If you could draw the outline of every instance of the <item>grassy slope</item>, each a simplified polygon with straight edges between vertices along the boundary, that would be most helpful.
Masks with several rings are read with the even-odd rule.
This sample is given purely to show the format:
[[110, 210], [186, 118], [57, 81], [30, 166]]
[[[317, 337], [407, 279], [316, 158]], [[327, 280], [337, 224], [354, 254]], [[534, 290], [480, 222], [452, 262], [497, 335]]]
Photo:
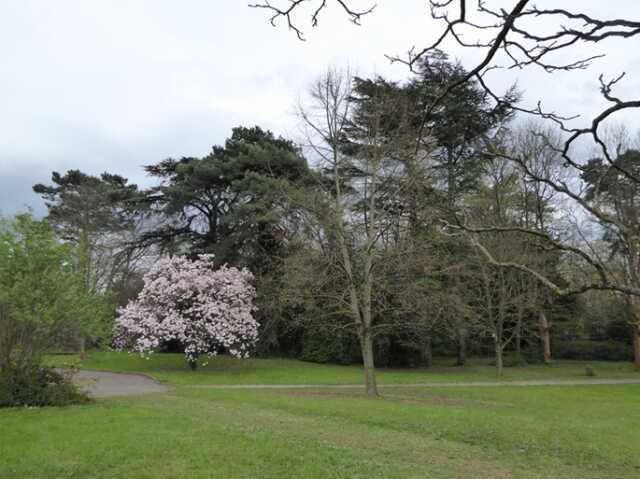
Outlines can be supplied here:
[[[293, 360], [273, 359], [259, 359], [239, 360], [228, 357], [219, 357], [203, 360], [209, 363], [194, 372], [188, 370], [182, 354], [157, 354], [146, 360], [135, 354], [103, 352], [93, 352], [87, 360], [81, 363], [82, 367], [121, 372], [139, 372], [151, 375], [158, 380], [174, 384], [359, 384], [364, 377], [359, 366], [322, 365]], [[451, 367], [444, 362], [429, 370], [378, 370], [378, 379], [381, 384], [463, 381], [496, 381], [495, 369], [485, 360], [473, 362], [465, 368]], [[534, 379], [560, 379], [585, 378], [585, 362], [562, 361], [551, 366], [537, 365], [505, 369], [504, 380]], [[602, 362], [591, 362], [598, 378], [640, 378], [630, 363]], [[48, 359], [53, 365], [79, 361], [73, 356], [53, 356]]]
[[179, 387], [169, 394], [97, 402], [93, 405], [59, 409], [0, 410], [0, 477], [59, 478], [167, 478], [178, 477], [201, 478], [465, 478], [561, 478], [565, 479], [637, 478], [640, 473], [640, 415], [636, 412], [640, 385], [621, 386], [591, 386], [417, 390], [400, 388], [376, 401], [346, 391], [223, 391]]

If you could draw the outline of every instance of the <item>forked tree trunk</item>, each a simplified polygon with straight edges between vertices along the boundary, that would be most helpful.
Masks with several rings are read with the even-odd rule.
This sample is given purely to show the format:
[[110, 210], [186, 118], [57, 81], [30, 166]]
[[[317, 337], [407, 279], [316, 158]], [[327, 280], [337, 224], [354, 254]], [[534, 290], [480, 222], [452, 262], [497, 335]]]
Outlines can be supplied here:
[[544, 309], [541, 307], [538, 312], [539, 328], [539, 332], [542, 343], [543, 349], [543, 360], [545, 364], [550, 364], [552, 359], [551, 349], [550, 330], [551, 328], [546, 316]]

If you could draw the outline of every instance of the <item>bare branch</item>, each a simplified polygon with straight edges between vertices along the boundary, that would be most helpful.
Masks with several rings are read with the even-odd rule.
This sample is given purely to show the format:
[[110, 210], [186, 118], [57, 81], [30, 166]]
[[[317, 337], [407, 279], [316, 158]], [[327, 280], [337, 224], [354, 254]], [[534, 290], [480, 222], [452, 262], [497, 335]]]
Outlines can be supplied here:
[[[276, 22], [280, 17], [286, 20], [288, 28], [294, 32], [300, 41], [304, 41], [305, 39], [302, 29], [296, 25], [293, 16], [296, 10], [302, 5], [308, 3], [315, 3], [313, 6], [313, 12], [311, 16], [311, 23], [312, 27], [316, 27], [319, 22], [319, 17], [323, 10], [328, 9], [327, 0], [318, 0], [316, 3], [311, 0], [291, 0], [288, 7], [280, 7], [272, 4], [267, 0], [263, 3], [249, 4], [249, 7], [255, 8], [265, 9], [273, 13], [269, 20], [272, 25], [276, 27]], [[376, 4], [364, 10], [356, 10], [351, 8], [346, 0], [332, 0], [338, 4], [347, 15], [352, 23], [360, 26], [363, 17], [373, 12], [376, 7]]]
[[481, 253], [488, 263], [496, 267], [518, 270], [530, 275], [537, 279], [540, 283], [559, 296], [568, 296], [581, 294], [591, 290], [613, 291], [636, 296], [640, 296], [640, 288], [606, 282], [588, 283], [575, 288], [562, 288], [546, 276], [531, 268], [521, 263], [500, 261], [496, 260], [489, 250], [473, 237], [470, 234], [468, 237], [471, 244]]

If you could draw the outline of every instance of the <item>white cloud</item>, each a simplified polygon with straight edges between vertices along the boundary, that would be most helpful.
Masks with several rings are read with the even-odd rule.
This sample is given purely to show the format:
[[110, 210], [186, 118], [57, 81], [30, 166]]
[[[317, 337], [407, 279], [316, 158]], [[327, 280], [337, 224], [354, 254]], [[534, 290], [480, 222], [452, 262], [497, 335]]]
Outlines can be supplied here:
[[[131, 0], [119, 2], [89, 2], [82, 0], [23, 0], [0, 3], [0, 179], [0, 210], [10, 214], [27, 204], [42, 206], [29, 189], [35, 181], [46, 181], [52, 171], [76, 167], [95, 174], [107, 170], [128, 175], [140, 182], [146, 181], [140, 167], [169, 156], [206, 155], [212, 144], [223, 142], [233, 126], [260, 124], [278, 133], [295, 131], [291, 110], [300, 91], [328, 64], [350, 64], [362, 74], [374, 72], [400, 79], [408, 73], [402, 65], [390, 65], [383, 54], [397, 54], [432, 41], [439, 30], [429, 21], [424, 0], [381, 1], [375, 13], [364, 19], [362, 28], [352, 25], [337, 7], [323, 13], [318, 29], [305, 25], [308, 41], [300, 42], [281, 23], [277, 29], [270, 26], [265, 11], [248, 8], [245, 1], [195, 0], [180, 3], [173, 0]], [[572, 112], [576, 109], [593, 111], [603, 105], [597, 94], [597, 75], [601, 72], [613, 74], [626, 70], [630, 78], [620, 86], [621, 96], [640, 90], [640, 54], [627, 48], [609, 48], [608, 59], [597, 62], [592, 70], [569, 75], [509, 71], [495, 76], [496, 84], [506, 86], [517, 79], [530, 105], [542, 97], [549, 109]], [[580, 1], [586, 10], [609, 17], [623, 10], [626, 17], [640, 17], [640, 4], [631, 0], [610, 2]], [[477, 60], [472, 52], [452, 49], [468, 66]]]

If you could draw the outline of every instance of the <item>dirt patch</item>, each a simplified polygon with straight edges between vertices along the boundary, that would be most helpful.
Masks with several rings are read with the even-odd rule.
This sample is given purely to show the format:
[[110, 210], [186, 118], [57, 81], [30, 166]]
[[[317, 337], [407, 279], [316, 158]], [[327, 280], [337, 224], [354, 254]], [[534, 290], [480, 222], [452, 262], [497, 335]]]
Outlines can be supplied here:
[[401, 396], [384, 394], [382, 398], [390, 399], [398, 402], [410, 404], [423, 404], [443, 406], [467, 408], [486, 409], [495, 409], [498, 405], [490, 402], [443, 396], [424, 396], [420, 395], [414, 396]]
[[[417, 394], [403, 395], [382, 393], [380, 399], [388, 399], [396, 402], [408, 404], [422, 404], [446, 406], [457, 407], [469, 407], [487, 409], [494, 409], [496, 404], [488, 402], [451, 397], [440, 395], [429, 395]], [[274, 392], [274, 395], [292, 397], [328, 398], [349, 399], [369, 399], [364, 393], [358, 393], [319, 391], [305, 391], [296, 390], [292, 391], [280, 391]]]
[[364, 393], [360, 394], [338, 392], [318, 391], [304, 391], [297, 390], [293, 391], [278, 391], [273, 393], [278, 396], [297, 397], [317, 397], [328, 398], [326, 397], [345, 399], [367, 399], [367, 397]]

